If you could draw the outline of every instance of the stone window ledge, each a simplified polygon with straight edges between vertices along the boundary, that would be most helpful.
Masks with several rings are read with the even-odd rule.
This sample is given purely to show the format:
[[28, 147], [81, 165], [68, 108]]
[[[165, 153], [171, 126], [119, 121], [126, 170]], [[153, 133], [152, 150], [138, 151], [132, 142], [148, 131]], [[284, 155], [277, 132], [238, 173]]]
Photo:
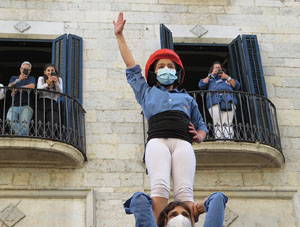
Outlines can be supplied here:
[[0, 167], [34, 167], [57, 168], [81, 168], [84, 162], [84, 158], [82, 154], [79, 150], [72, 146], [68, 144], [56, 141], [41, 139], [34, 138], [2, 137], [0, 140]]
[[241, 167], [252, 168], [254, 167], [259, 168], [279, 168], [283, 166], [284, 162], [284, 158], [282, 153], [276, 149], [270, 146], [258, 143], [236, 142], [231, 141], [227, 142], [223, 141], [215, 141], [213, 142], [204, 142], [200, 144], [193, 144], [196, 156], [197, 162], [197, 169], [225, 168], [243, 168]]

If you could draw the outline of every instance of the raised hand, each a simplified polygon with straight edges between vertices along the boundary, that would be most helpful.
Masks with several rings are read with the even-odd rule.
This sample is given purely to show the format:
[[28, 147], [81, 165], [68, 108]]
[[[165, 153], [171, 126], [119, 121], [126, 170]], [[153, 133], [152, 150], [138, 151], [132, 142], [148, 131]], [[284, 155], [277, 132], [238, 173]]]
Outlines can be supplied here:
[[22, 73], [20, 74], [18, 79], [20, 80], [18, 81], [21, 81], [25, 79], [27, 79], [28, 76]]
[[214, 69], [211, 74], [214, 75], [218, 73], [218, 69]]
[[50, 76], [53, 82], [54, 81], [56, 84], [58, 80], [57, 76]]
[[123, 35], [123, 31], [126, 20], [123, 19], [123, 13], [121, 12], [120, 11], [117, 22], [113, 21], [114, 27], [114, 31], [117, 39], [120, 52], [125, 64], [126, 64], [127, 68], [130, 68], [136, 65], [135, 61], [126, 43], [125, 39]]
[[220, 75], [222, 79], [228, 79], [229, 76], [225, 73], [224, 74], [224, 70], [221, 75]]
[[118, 18], [117, 22], [113, 21], [114, 27], [114, 31], [116, 36], [122, 35], [125, 23], [126, 23], [126, 20], [123, 19], [123, 12], [120, 12]]

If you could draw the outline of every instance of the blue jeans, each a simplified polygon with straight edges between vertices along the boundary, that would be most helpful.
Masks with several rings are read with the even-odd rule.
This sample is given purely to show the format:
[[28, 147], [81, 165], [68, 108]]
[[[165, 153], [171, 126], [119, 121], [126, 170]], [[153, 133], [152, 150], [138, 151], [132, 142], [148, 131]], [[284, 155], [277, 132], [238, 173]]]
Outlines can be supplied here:
[[33, 114], [33, 109], [29, 106], [12, 106], [14, 107], [10, 107], [7, 114], [7, 119], [13, 131], [16, 135], [28, 135], [30, 122]]
[[142, 192], [137, 192], [123, 204], [126, 214], [134, 214], [136, 223], [135, 227], [156, 227], [155, 217], [154, 216], [152, 210], [152, 200], [149, 195], [146, 194]]
[[204, 227], [223, 227], [224, 217], [224, 213], [226, 204], [228, 200], [227, 196], [226, 196], [221, 192], [218, 192], [211, 194], [205, 202], [204, 205], [206, 213], [207, 213], [205, 219]]

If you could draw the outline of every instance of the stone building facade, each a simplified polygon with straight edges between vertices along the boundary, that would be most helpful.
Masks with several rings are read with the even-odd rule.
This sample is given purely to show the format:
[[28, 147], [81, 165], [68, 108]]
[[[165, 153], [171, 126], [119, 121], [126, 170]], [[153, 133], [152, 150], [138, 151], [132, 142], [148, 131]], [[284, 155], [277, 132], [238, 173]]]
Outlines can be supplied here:
[[[222, 143], [222, 153], [229, 153], [231, 158], [240, 157], [244, 149], [258, 156], [254, 160], [260, 163], [260, 154], [266, 153], [268, 157], [264, 162], [279, 162], [275, 166], [261, 165], [213, 166], [197, 166], [194, 189], [196, 201], [215, 191], [224, 191], [229, 197], [225, 226], [300, 226], [300, 44], [300, 0], [101, 0], [0, 0], [0, 43], [4, 40], [53, 40], [59, 36], [68, 33], [81, 37], [83, 45], [82, 104], [85, 110], [86, 146], [87, 162], [81, 157], [75, 158], [79, 164], [75, 167], [44, 167], [42, 158], [39, 166], [0, 162], [0, 222], [10, 226], [79, 226], [96, 227], [134, 226], [134, 218], [125, 214], [122, 205], [124, 201], [137, 191], [149, 192], [149, 177], [145, 172], [143, 161], [144, 143], [143, 120], [140, 106], [136, 103], [134, 95], [125, 78], [125, 66], [121, 58], [114, 34], [112, 21], [116, 20], [119, 12], [123, 11], [126, 19], [125, 34], [129, 46], [136, 60], [143, 69], [150, 54], [161, 47], [159, 26], [162, 22], [172, 31], [174, 43], [220, 44], [228, 44], [239, 35], [247, 34], [256, 35], [259, 44], [262, 65], [269, 100], [275, 104], [282, 147], [282, 155], [272, 148], [256, 143], [231, 142], [227, 143], [205, 142], [199, 145], [194, 145], [199, 163], [205, 151], [215, 151]], [[8, 153], [17, 147], [31, 150], [33, 142], [28, 142], [29, 138], [0, 137], [1, 152]], [[61, 148], [59, 142], [37, 140], [34, 144], [48, 150], [71, 150], [67, 145]], [[191, 31], [197, 24], [207, 32], [199, 36]], [[17, 22], [23, 22], [28, 27], [24, 30], [16, 28]], [[16, 217], [12, 220], [7, 220], [11, 211]], [[5, 45], [0, 44], [0, 53], [5, 49]], [[197, 226], [202, 226], [204, 216]], [[215, 162], [209, 157], [211, 164]]]

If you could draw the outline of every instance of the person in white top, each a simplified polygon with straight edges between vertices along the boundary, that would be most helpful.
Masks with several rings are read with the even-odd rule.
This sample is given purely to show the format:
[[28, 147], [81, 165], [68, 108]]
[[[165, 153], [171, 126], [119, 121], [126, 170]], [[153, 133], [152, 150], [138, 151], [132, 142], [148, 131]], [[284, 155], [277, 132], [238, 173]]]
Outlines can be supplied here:
[[5, 95], [4, 96], [5, 92], [4, 93], [5, 89], [2, 87], [4, 87], [3, 84], [0, 84], [0, 100], [2, 100], [3, 99]]
[[59, 93], [63, 93], [63, 84], [62, 80], [58, 75], [58, 73], [54, 64], [46, 64], [44, 68], [44, 76], [39, 76], [37, 84], [37, 89], [42, 89], [45, 91], [39, 91], [38, 110], [37, 117], [39, 126], [46, 124], [54, 125], [59, 123], [59, 110], [57, 101], [60, 96]]

